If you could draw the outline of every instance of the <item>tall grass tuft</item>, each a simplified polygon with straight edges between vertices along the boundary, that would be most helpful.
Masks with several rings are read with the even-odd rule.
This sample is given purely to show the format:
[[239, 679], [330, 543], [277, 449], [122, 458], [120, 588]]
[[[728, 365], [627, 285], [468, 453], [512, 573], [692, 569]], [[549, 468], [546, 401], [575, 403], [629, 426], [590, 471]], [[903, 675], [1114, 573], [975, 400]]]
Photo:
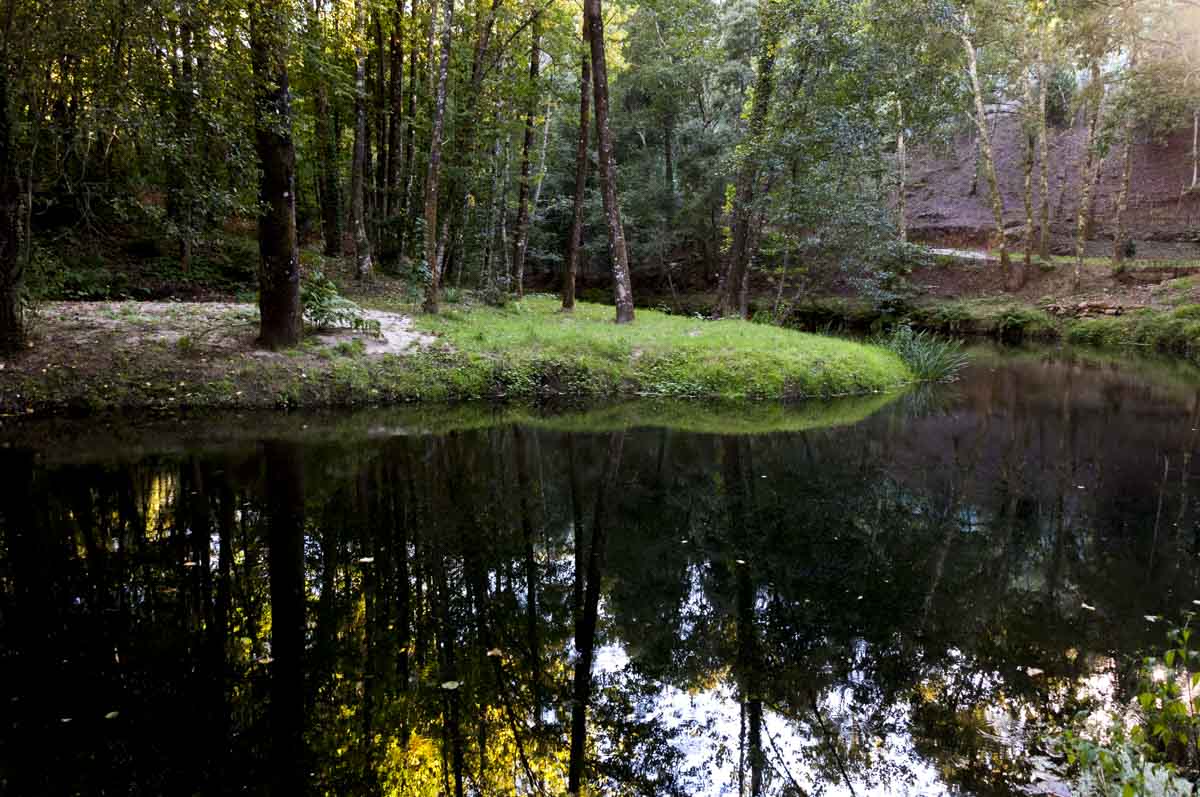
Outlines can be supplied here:
[[873, 342], [894, 352], [906, 363], [918, 380], [945, 382], [954, 380], [958, 374], [969, 362], [969, 358], [962, 350], [961, 341], [940, 338], [926, 331], [914, 331], [909, 325], [900, 325], [893, 330], [891, 334], [878, 336]]

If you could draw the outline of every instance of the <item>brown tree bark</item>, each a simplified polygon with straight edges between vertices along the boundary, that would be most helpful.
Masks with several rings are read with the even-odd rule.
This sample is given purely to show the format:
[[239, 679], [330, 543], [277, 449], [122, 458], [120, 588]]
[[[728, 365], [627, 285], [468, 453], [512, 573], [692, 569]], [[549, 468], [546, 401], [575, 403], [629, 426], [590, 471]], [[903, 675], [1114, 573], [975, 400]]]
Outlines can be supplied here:
[[429, 273], [423, 306], [425, 311], [432, 314], [439, 313], [441, 269], [438, 247], [438, 206], [440, 167], [442, 154], [441, 143], [443, 137], [453, 17], [453, 0], [443, 0], [443, 24], [437, 82], [434, 99], [434, 108], [428, 168], [425, 190], [424, 216], [425, 220], [425, 259]]
[[6, 31], [5, 46], [0, 52], [5, 56], [0, 62], [0, 354], [10, 354], [25, 349], [26, 335], [21, 297], [23, 281], [21, 187], [17, 171], [17, 159], [13, 130], [11, 83], [7, 43], [9, 32]]
[[[589, 95], [591, 91], [591, 67], [589, 54], [585, 54], [581, 59], [579, 128], [576, 155], [575, 184], [572, 221], [569, 235], [562, 292], [562, 311], [571, 312], [575, 305], [575, 287], [582, 244], [585, 199], [588, 167], [589, 123], [590, 110]], [[586, 14], [582, 26], [582, 38], [585, 45], [591, 40]]]
[[292, 345], [300, 340], [302, 320], [299, 297], [299, 260], [295, 216], [295, 162], [287, 72], [288, 30], [288, 7], [280, 0], [257, 0], [250, 5], [252, 67], [255, 85], [255, 140], [261, 171], [259, 198], [262, 209], [258, 223], [260, 259], [259, 272], [260, 343], [269, 348]]
[[[968, 34], [964, 32], [960, 37], [967, 55], [968, 69], [974, 98], [975, 116], [980, 153], [983, 158], [995, 228], [995, 233], [999, 250], [1001, 265], [1006, 275], [1010, 273], [1011, 266], [1004, 227], [1004, 207], [996, 172], [995, 162], [983, 99], [983, 93], [979, 78], [975, 47]], [[965, 31], [970, 29], [970, 17], [964, 14], [963, 26]]]
[[778, 44], [779, 31], [770, 13], [770, 3], [765, 0], [760, 4], [758, 28], [759, 46], [756, 80], [748, 128], [744, 142], [745, 150], [737, 173], [732, 211], [729, 259], [721, 281], [716, 313], [720, 316], [736, 315], [742, 318], [748, 317], [748, 286], [750, 267], [753, 206], [760, 174], [759, 159], [756, 150], [763, 141], [774, 88], [774, 66]]
[[351, 229], [354, 239], [356, 278], [367, 281], [372, 276], [373, 264], [370, 241], [367, 234], [365, 218], [365, 202], [367, 159], [367, 137], [365, 65], [366, 58], [362, 41], [366, 33], [366, 19], [362, 0], [356, 0], [354, 33], [355, 39], [354, 53], [355, 65], [354, 115], [355, 119], [353, 152], [351, 176]]
[[598, 168], [608, 235], [609, 253], [613, 273], [616, 323], [625, 323], [634, 321], [634, 307], [630, 280], [628, 249], [622, 226], [616, 180], [616, 165], [613, 140], [609, 122], [609, 95], [602, 10], [602, 0], [585, 0], [585, 15], [588, 19], [592, 64]]
[[529, 75], [530, 83], [534, 88], [526, 114], [520, 169], [517, 216], [514, 233], [513, 256], [514, 289], [518, 299], [524, 296], [524, 265], [527, 248], [530, 217], [529, 204], [531, 188], [531, 162], [530, 155], [533, 145], [537, 110], [539, 101], [539, 93], [537, 87], [540, 70], [540, 17], [535, 17], [531, 24], [531, 41]]

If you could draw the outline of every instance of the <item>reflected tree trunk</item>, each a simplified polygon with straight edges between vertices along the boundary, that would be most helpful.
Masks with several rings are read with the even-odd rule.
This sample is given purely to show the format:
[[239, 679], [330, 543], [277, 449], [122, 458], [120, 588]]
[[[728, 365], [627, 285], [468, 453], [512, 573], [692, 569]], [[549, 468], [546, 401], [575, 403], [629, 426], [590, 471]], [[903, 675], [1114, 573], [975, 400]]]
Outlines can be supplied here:
[[270, 713], [273, 794], [297, 795], [303, 792], [307, 774], [303, 741], [305, 714], [303, 663], [305, 645], [304, 498], [302, 455], [298, 446], [281, 442], [267, 442], [263, 450], [266, 467], [266, 487], [271, 619]]
[[585, 578], [583, 610], [576, 626], [574, 643], [576, 654], [572, 694], [571, 735], [568, 774], [568, 793], [582, 795], [587, 736], [586, 731], [587, 711], [592, 689], [592, 667], [594, 658], [601, 580], [604, 572], [609, 518], [613, 513], [613, 503], [616, 497], [616, 483], [624, 441], [625, 431], [610, 433], [604, 468], [598, 487], [585, 575], [576, 570], [575, 579]]

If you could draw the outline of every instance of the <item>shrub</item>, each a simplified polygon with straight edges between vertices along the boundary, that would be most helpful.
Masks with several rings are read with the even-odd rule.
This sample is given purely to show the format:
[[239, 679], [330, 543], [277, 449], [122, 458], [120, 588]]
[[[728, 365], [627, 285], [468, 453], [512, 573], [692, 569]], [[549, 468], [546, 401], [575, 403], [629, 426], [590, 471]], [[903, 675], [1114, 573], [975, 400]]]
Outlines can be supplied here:
[[896, 353], [903, 360], [918, 379], [924, 381], [952, 381], [969, 361], [968, 356], [961, 351], [961, 342], [939, 338], [925, 331], [915, 332], [909, 325], [900, 325], [894, 329], [890, 336], [877, 337], [874, 342]]
[[301, 302], [305, 320], [316, 328], [340, 327], [347, 328], [376, 337], [382, 336], [379, 322], [369, 318], [360, 306], [340, 294], [335, 283], [318, 270], [310, 272], [302, 281], [301, 290]]

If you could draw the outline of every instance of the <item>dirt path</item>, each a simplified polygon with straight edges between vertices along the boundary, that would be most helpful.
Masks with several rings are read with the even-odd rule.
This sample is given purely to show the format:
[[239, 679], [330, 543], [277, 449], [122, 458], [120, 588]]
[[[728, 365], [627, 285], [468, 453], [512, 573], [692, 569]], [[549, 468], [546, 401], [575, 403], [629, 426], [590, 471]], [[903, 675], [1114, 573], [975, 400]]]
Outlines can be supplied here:
[[[255, 344], [259, 312], [254, 305], [223, 302], [186, 303], [176, 302], [55, 302], [40, 305], [34, 318], [33, 333], [52, 348], [140, 347], [149, 344], [160, 344], [216, 356], [242, 353], [262, 357], [282, 357], [291, 355], [260, 350]], [[413, 330], [411, 317], [380, 311], [364, 311], [367, 317], [379, 323], [382, 336], [374, 337], [345, 329], [314, 330], [305, 341], [310, 353], [319, 353], [320, 349], [361, 340], [365, 356], [400, 355], [432, 344], [435, 338]]]

